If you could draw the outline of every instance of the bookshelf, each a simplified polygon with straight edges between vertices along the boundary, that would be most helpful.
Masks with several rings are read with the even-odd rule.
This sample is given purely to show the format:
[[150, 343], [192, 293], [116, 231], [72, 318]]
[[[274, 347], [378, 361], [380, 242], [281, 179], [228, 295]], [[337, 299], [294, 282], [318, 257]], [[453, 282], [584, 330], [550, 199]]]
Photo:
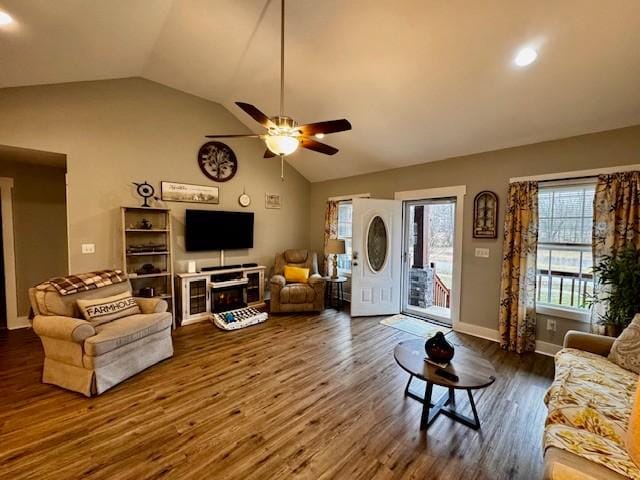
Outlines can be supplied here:
[[123, 248], [122, 257], [123, 269], [127, 274], [131, 282], [134, 295], [142, 297], [150, 296], [149, 289], [153, 289], [152, 297], [161, 298], [167, 301], [173, 317], [173, 324], [175, 329], [175, 301], [173, 275], [173, 257], [170, 210], [165, 208], [121, 207]]

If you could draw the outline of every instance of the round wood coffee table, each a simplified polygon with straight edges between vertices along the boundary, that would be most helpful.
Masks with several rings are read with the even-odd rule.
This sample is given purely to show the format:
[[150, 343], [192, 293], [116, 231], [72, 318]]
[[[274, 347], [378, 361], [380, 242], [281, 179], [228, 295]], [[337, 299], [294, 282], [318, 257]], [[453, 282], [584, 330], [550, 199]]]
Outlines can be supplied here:
[[[472, 390], [488, 387], [495, 381], [496, 373], [491, 363], [479, 354], [460, 346], [455, 347], [455, 357], [444, 370], [459, 376], [457, 381], [445, 378], [438, 373], [439, 367], [424, 360], [426, 356], [424, 346], [425, 340], [421, 339], [402, 341], [395, 347], [394, 356], [399, 366], [409, 373], [410, 377], [405, 390], [405, 395], [423, 403], [420, 430], [427, 430], [440, 413], [471, 428], [476, 430], [481, 427], [472, 393]], [[466, 389], [473, 414], [473, 420], [455, 410], [455, 389]], [[426, 389], [423, 395], [411, 388], [414, 376], [426, 382]], [[433, 385], [438, 385], [449, 389], [436, 402], [432, 402]]]

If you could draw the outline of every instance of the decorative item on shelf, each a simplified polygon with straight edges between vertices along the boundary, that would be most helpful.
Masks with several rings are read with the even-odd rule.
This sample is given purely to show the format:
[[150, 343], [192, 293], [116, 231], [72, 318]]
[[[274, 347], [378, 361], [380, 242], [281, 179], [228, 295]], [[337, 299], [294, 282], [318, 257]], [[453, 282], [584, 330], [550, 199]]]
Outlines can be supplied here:
[[151, 207], [148, 202], [150, 198], [156, 199], [154, 195], [155, 195], [155, 190], [152, 185], [150, 185], [146, 180], [142, 183], [133, 182], [133, 186], [135, 184], [138, 195], [143, 198], [143, 203], [141, 207], [147, 208]]
[[494, 192], [488, 191], [482, 191], [475, 196], [474, 201], [473, 232], [473, 238], [497, 239], [498, 208], [498, 197]]
[[139, 275], [145, 275], [162, 273], [162, 270], [160, 268], [156, 267], [152, 264], [146, 263], [148, 264], [144, 264], [138, 269], [134, 271]]
[[279, 194], [275, 194], [267, 193], [265, 195], [265, 208], [270, 209], [280, 209], [281, 207], [281, 199]]
[[196, 273], [196, 262], [194, 261], [188, 261], [187, 268], [187, 272], [190, 273]]
[[425, 342], [425, 351], [429, 360], [439, 363], [447, 363], [451, 361], [454, 356], [455, 351], [453, 346], [447, 341], [443, 333], [439, 331]]
[[339, 239], [328, 239], [327, 244], [325, 248], [325, 254], [329, 255], [333, 255], [333, 268], [331, 278], [336, 279], [339, 277], [338, 272], [338, 255], [346, 254], [345, 240]]
[[154, 297], [155, 293], [155, 289], [151, 286], [147, 286], [140, 289], [139, 294], [142, 297], [150, 298]]
[[244, 187], [243, 189], [243, 193], [239, 196], [238, 201], [239, 205], [243, 207], [247, 207], [251, 204], [251, 200], [250, 196], [246, 193]]
[[198, 155], [198, 164], [203, 174], [212, 180], [219, 182], [224, 182], [229, 180], [235, 176], [238, 168], [237, 160], [235, 154], [231, 148], [223, 143], [215, 141], [206, 142], [199, 150]]
[[182, 183], [161, 181], [161, 197], [163, 201], [188, 202], [195, 203], [219, 204], [219, 188], [215, 186], [205, 186]]
[[143, 218], [140, 223], [139, 228], [145, 230], [150, 230], [153, 228], [153, 224], [148, 220], [149, 219]]
[[149, 244], [129, 245], [127, 248], [127, 253], [131, 254], [134, 253], [148, 253], [163, 252], [167, 251], [167, 244], [159, 244], [147, 243]]

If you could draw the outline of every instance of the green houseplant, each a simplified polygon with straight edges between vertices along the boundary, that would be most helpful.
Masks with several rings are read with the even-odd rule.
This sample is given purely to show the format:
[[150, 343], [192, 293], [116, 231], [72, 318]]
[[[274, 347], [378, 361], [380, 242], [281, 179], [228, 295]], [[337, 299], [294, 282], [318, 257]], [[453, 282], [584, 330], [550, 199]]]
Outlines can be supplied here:
[[607, 334], [616, 337], [631, 321], [636, 313], [640, 313], [640, 250], [632, 246], [627, 246], [615, 255], [604, 255], [600, 263], [592, 268], [598, 284], [601, 288], [601, 293], [596, 295], [596, 300], [606, 303], [606, 312], [598, 315], [598, 322], [604, 326]]

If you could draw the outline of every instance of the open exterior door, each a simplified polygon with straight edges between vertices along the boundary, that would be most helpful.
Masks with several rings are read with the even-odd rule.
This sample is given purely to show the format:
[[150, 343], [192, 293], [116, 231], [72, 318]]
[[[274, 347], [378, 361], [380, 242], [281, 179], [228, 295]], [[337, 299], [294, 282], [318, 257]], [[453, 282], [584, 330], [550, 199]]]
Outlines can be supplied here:
[[352, 202], [353, 210], [352, 241], [351, 316], [358, 316], [395, 314], [400, 312], [401, 286], [401, 251], [402, 201], [355, 198]]

